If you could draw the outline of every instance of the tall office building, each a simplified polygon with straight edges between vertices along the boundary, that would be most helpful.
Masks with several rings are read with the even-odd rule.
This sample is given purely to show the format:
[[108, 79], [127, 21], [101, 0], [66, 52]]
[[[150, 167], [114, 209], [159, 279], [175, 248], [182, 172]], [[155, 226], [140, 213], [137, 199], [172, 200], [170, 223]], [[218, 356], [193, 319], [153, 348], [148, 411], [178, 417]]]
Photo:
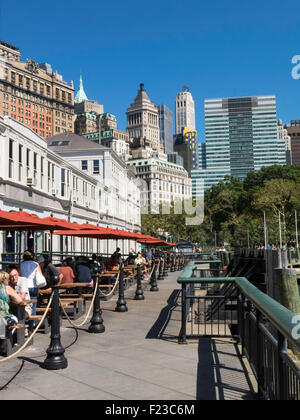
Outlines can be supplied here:
[[183, 159], [183, 165], [190, 175], [191, 171], [198, 168], [198, 153], [197, 134], [196, 130], [191, 130], [187, 127], [184, 127], [181, 134], [174, 135], [174, 152], [177, 152]]
[[178, 93], [176, 98], [175, 105], [175, 134], [181, 134], [185, 126], [192, 130], [196, 130], [195, 117], [195, 106], [193, 98], [188, 87], [183, 87], [183, 91]]
[[46, 63], [39, 64], [31, 59], [27, 59], [26, 62], [21, 61], [21, 55], [18, 48], [0, 40], [0, 90], [1, 94], [0, 111], [0, 116], [9, 116], [32, 130], [37, 134], [44, 138], [67, 131], [73, 131], [74, 125], [74, 89], [72, 80], [69, 84], [63, 80], [63, 76], [53, 71], [51, 65]]
[[193, 186], [193, 194], [198, 195], [196, 184], [197, 179], [204, 179], [204, 188], [207, 189], [223, 180], [226, 174], [243, 180], [249, 172], [259, 170], [263, 167], [278, 164], [286, 164], [286, 140], [278, 138], [277, 127], [276, 96], [259, 96], [255, 97], [216, 99], [205, 100], [205, 120], [206, 138], [205, 155], [206, 169], [201, 169], [192, 172]]
[[163, 148], [164, 153], [167, 154], [172, 154], [173, 152], [173, 114], [171, 110], [165, 105], [159, 105], [157, 107], [159, 114], [160, 139], [161, 144]]
[[134, 101], [127, 110], [127, 131], [130, 138], [137, 139], [145, 139], [150, 142], [152, 149], [157, 151], [161, 151], [160, 136], [159, 117], [159, 113], [157, 107], [152, 103], [147, 94], [144, 88], [144, 84], [140, 84], [140, 88], [136, 97]]
[[291, 146], [291, 163], [295, 165], [300, 165], [300, 120], [292, 120], [290, 124], [285, 126], [287, 130], [288, 135], [290, 136]]
[[289, 134], [288, 135], [288, 131], [284, 125], [283, 126], [282, 120], [278, 120], [277, 125], [277, 130], [278, 140], [283, 140], [285, 141], [286, 155], [286, 162], [287, 164], [291, 164], [292, 163], [291, 152], [291, 138]]

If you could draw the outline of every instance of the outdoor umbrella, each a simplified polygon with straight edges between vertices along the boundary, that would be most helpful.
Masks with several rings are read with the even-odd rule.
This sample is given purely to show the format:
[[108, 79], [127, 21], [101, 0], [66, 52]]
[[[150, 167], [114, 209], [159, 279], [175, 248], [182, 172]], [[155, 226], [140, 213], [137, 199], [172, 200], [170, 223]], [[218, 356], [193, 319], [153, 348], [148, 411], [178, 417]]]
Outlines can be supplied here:
[[41, 219], [43, 220], [47, 223], [49, 223], [50, 239], [50, 255], [52, 260], [53, 250], [53, 232], [55, 231], [64, 229], [65, 230], [70, 230], [79, 229], [80, 225], [75, 223], [69, 222], [63, 219], [51, 217], [52, 216]]
[[0, 230], [19, 231], [19, 264], [21, 260], [21, 231], [41, 231], [50, 230], [53, 225], [50, 221], [45, 221], [37, 216], [36, 215], [32, 215], [24, 211], [8, 212], [0, 210]]

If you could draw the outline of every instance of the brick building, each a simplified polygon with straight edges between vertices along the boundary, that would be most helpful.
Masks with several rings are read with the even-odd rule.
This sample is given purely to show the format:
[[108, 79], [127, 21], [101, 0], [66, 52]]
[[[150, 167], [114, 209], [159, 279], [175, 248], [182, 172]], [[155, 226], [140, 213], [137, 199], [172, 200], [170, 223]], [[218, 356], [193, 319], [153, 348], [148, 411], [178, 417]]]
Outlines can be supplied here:
[[51, 65], [45, 63], [41, 64], [37, 64], [34, 60], [28, 59], [25, 62], [21, 61], [21, 55], [18, 48], [0, 40], [0, 116], [9, 116], [33, 130], [40, 136], [46, 138], [67, 131], [73, 131], [74, 127], [74, 91], [73, 82], [68, 83], [64, 81], [62, 75], [52, 71]]

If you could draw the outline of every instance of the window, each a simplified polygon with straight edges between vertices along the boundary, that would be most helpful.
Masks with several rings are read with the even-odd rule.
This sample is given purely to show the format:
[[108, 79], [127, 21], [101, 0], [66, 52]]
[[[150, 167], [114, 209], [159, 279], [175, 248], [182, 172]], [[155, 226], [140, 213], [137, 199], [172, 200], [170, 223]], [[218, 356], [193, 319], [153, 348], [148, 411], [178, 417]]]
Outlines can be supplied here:
[[13, 176], [13, 140], [10, 139], [9, 142], [9, 178], [12, 178]]
[[28, 78], [26, 78], [26, 89], [29, 90], [30, 90], [30, 79]]
[[65, 169], [62, 168], [61, 171], [61, 196], [64, 197], [65, 195]]
[[100, 174], [100, 171], [99, 160], [94, 160], [93, 163], [93, 173], [96, 174]]
[[34, 166], [33, 164], [34, 168], [34, 180], [37, 181], [37, 153], [34, 153], [33, 158]]
[[19, 87], [23, 88], [23, 76], [21, 75], [19, 75]]
[[48, 162], [48, 192], [50, 192], [51, 184], [51, 164], [52, 163]]
[[11, 72], [11, 83], [14, 84], [15, 84], [16, 80], [16, 73], [15, 72]]
[[45, 158], [41, 157], [41, 175], [40, 173], [41, 177], [40, 179], [41, 183], [41, 189], [43, 189], [44, 179], [44, 159]]
[[19, 145], [19, 166], [18, 177], [18, 181], [21, 182], [22, 178], [22, 162], [23, 146], [21, 145]]
[[89, 170], [88, 169], [88, 161], [86, 160], [82, 160], [81, 163], [81, 169], [85, 171]]
[[30, 149], [27, 149], [26, 152], [26, 165], [27, 169], [26, 174], [27, 172], [27, 177], [29, 177], [30, 173]]
[[41, 83], [40, 86], [40, 94], [43, 95], [44, 95], [44, 84]]

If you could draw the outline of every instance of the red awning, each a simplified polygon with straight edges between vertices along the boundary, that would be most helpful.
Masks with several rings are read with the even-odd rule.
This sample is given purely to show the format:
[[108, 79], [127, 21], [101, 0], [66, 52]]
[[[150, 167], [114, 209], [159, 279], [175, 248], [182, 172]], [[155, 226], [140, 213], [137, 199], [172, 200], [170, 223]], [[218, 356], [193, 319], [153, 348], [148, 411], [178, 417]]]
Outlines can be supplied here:
[[[103, 239], [122, 239], [135, 240], [139, 240], [141, 235], [136, 233], [115, 229], [107, 228], [96, 226], [94, 230], [90, 229], [68, 231], [66, 230], [59, 231], [54, 234], [58, 235], [75, 236], [81, 237], [85, 237]], [[154, 239], [156, 238], [151, 238]]]
[[0, 210], [0, 230], [27, 230], [31, 231], [44, 230], [50, 230], [52, 225], [50, 222], [46, 222], [42, 219], [35, 215], [32, 215], [26, 212], [21, 211], [11, 212], [4, 211]]
[[114, 234], [109, 230], [111, 229], [97, 227], [99, 228], [92, 230], [64, 230], [56, 232], [53, 234], [58, 235], [73, 236], [100, 239], [120, 239], [119, 235], [115, 234]]
[[80, 227], [80, 225], [76, 223], [69, 222], [64, 219], [57, 218], [51, 217], [47, 217], [40, 220], [44, 221], [45, 223], [49, 223], [49, 230], [53, 230], [51, 231], [58, 230], [70, 230], [79, 229]]

